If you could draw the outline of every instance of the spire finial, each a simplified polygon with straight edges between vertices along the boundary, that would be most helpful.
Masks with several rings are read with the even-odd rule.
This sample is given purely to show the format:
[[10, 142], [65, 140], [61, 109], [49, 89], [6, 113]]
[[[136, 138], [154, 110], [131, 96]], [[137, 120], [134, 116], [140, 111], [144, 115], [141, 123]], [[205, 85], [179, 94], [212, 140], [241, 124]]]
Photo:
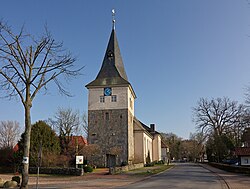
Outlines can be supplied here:
[[112, 9], [112, 29], [115, 30], [115, 9]]

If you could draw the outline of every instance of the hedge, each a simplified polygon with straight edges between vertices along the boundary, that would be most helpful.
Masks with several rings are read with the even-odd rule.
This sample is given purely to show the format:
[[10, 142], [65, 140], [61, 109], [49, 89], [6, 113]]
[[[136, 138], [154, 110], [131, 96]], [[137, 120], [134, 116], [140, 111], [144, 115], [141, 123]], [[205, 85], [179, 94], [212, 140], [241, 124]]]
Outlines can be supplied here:
[[[79, 176], [83, 175], [83, 169], [79, 168], [50, 168], [40, 167], [39, 169], [39, 173], [42, 174], [47, 174], [64, 175], [68, 175]], [[29, 169], [29, 173], [32, 174], [37, 174], [37, 167], [30, 167]]]
[[217, 168], [230, 172], [238, 173], [249, 174], [250, 174], [250, 167], [238, 166], [225, 164], [219, 163], [211, 163], [213, 162], [209, 163], [209, 165], [210, 165]]

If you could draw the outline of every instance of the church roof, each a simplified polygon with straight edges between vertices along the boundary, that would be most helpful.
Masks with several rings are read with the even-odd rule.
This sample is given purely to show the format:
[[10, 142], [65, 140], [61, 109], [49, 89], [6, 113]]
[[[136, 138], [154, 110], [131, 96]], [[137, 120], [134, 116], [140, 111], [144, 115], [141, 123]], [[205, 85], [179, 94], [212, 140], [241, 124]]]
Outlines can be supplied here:
[[160, 133], [154, 130], [150, 127], [149, 127], [140, 121], [139, 121], [145, 130], [147, 130], [150, 134], [154, 135], [155, 134], [160, 134]]
[[149, 137], [153, 138], [153, 135], [144, 127], [142, 122], [140, 121], [139, 121], [135, 116], [133, 120], [134, 124], [134, 129], [133, 127], [134, 132], [137, 131], [146, 133]]
[[125, 71], [124, 66], [120, 52], [120, 51], [117, 40], [115, 31], [113, 27], [111, 34], [106, 51], [101, 68], [95, 80], [86, 85], [87, 88], [92, 87], [104, 86], [125, 85], [130, 85]]
[[[154, 128], [151, 128], [146, 125], [135, 117], [134, 118], [133, 120], [135, 125], [139, 128], [140, 128], [140, 131], [143, 131], [147, 133], [152, 137], [157, 134], [161, 136], [161, 134], [153, 129]], [[136, 130], [134, 126], [134, 131]]]

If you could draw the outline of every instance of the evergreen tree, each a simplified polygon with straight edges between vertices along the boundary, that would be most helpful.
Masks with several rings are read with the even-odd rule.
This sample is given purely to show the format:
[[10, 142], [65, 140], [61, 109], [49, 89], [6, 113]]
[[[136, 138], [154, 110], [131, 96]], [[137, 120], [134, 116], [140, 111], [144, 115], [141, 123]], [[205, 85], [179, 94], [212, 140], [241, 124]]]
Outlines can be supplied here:
[[[56, 134], [51, 128], [49, 125], [48, 125], [43, 121], [39, 121], [32, 125], [31, 132], [31, 137], [30, 144], [31, 142], [30, 151], [30, 165], [32, 166], [36, 166], [38, 162], [39, 152], [42, 157], [42, 160], [47, 163], [50, 162], [50, 159], [54, 159], [54, 156], [59, 154], [60, 152], [60, 148], [59, 139]], [[19, 146], [22, 151], [23, 141], [23, 137], [24, 135], [22, 133], [22, 138], [19, 142]]]

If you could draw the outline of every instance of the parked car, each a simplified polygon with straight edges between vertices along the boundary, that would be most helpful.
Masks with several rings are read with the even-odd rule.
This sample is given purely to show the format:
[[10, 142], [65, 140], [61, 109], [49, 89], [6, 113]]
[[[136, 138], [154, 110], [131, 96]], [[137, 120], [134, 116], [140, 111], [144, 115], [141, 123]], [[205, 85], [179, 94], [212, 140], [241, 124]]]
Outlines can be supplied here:
[[239, 165], [239, 163], [238, 159], [226, 159], [222, 161], [222, 163], [230, 165]]

